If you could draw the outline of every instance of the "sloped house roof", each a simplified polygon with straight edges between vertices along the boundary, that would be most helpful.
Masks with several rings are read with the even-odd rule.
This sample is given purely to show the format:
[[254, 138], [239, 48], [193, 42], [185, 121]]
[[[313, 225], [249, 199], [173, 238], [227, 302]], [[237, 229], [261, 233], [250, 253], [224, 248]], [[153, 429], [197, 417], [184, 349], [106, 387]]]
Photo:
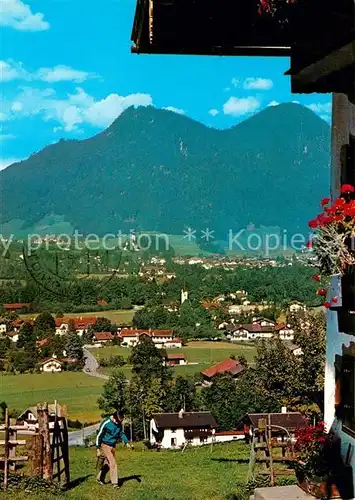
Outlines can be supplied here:
[[220, 55], [291, 56], [291, 67], [288, 73], [291, 77], [292, 93], [322, 93], [337, 92], [351, 95], [355, 101], [352, 84], [355, 67], [354, 35], [355, 31], [354, 0], [298, 0], [289, 3], [295, 9], [286, 22], [281, 22], [271, 16], [261, 16], [258, 12], [260, 0], [225, 0], [221, 3], [208, 0], [138, 0], [135, 15], [131, 39], [134, 44], [131, 52], [147, 54], [175, 54]]
[[186, 0], [138, 0], [137, 3], [132, 34], [132, 40], [135, 44], [131, 51], [139, 53], [221, 55], [289, 55], [291, 41], [288, 26], [283, 26], [270, 18], [266, 19], [258, 14], [259, 0], [226, 0], [222, 3], [209, 0], [196, 0], [187, 2]]
[[237, 360], [231, 359], [227, 359], [201, 372], [201, 373], [205, 378], [210, 379], [219, 373], [229, 373], [234, 376], [239, 374], [245, 369]]
[[201, 429], [216, 428], [217, 424], [214, 418], [210, 412], [184, 412], [180, 418], [179, 413], [165, 413], [153, 414], [153, 418], [158, 428], [164, 429], [162, 428], [177, 429], [175, 428], [194, 429], [192, 428]]

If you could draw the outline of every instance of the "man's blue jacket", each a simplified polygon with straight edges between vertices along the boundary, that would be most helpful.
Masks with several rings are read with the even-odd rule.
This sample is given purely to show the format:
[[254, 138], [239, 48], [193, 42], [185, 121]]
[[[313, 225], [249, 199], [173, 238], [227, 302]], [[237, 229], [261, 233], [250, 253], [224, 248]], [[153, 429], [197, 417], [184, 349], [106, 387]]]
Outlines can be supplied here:
[[110, 418], [108, 418], [102, 422], [99, 429], [96, 440], [96, 447], [100, 448], [101, 444], [105, 444], [111, 447], [115, 447], [117, 443], [120, 439], [126, 444], [128, 443], [128, 439], [123, 431], [121, 422], [116, 423]]

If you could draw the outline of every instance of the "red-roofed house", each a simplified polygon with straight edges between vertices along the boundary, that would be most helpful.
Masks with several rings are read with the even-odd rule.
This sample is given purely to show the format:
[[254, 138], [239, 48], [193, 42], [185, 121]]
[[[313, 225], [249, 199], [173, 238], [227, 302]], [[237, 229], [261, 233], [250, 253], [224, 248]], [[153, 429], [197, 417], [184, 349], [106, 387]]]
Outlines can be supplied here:
[[56, 318], [56, 335], [65, 335], [68, 331], [69, 325], [69, 321], [72, 320], [74, 321], [76, 331], [79, 336], [81, 336], [87, 331], [88, 327], [96, 322], [97, 317], [82, 316], [84, 317], [74, 317], [72, 318], [68, 317]]
[[219, 373], [230, 373], [233, 377], [233, 378], [237, 379], [241, 372], [245, 369], [243, 365], [240, 364], [237, 360], [233, 359], [227, 359], [201, 372], [204, 380], [204, 384], [207, 385], [211, 384], [213, 377]]
[[3, 304], [3, 308], [8, 311], [11, 312], [17, 312], [22, 309], [29, 309], [31, 305], [31, 303], [10, 303], [6, 304]]
[[94, 343], [97, 344], [101, 344], [109, 342], [114, 340], [115, 336], [112, 332], [96, 332], [94, 335]]

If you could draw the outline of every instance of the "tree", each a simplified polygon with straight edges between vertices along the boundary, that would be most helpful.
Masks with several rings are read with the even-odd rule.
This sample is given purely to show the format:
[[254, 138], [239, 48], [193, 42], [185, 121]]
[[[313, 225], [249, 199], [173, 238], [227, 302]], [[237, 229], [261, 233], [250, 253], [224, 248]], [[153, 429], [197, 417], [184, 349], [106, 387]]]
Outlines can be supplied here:
[[81, 338], [75, 333], [68, 333], [66, 337], [65, 349], [67, 354], [67, 357], [70, 358], [79, 360], [79, 361], [83, 359], [83, 355], [82, 342]]
[[193, 379], [185, 377], [178, 375], [176, 379], [169, 384], [167, 391], [164, 407], [165, 411], [170, 412], [178, 412], [182, 408], [186, 411], [198, 411], [200, 403], [198, 399], [196, 390], [196, 386]]
[[55, 320], [52, 315], [48, 311], [43, 313], [39, 314], [35, 320], [34, 325], [34, 332], [37, 339], [41, 339], [49, 337], [55, 335], [55, 329], [56, 325]]
[[171, 378], [170, 370], [164, 365], [165, 351], [156, 347], [151, 339], [144, 337], [132, 350], [131, 359], [130, 359], [132, 366], [132, 372], [137, 375], [144, 387], [148, 387], [152, 378], [159, 378], [164, 382]]
[[69, 319], [68, 322], [68, 334], [77, 334], [76, 327], [75, 328], [75, 323], [74, 319]]
[[36, 338], [33, 325], [29, 322], [24, 322], [21, 326], [19, 333], [19, 338], [17, 343], [17, 347], [21, 348], [30, 345], [34, 346], [36, 341]]
[[237, 398], [236, 383], [231, 374], [227, 373], [214, 375], [211, 387], [202, 388], [202, 399], [205, 406], [214, 416], [220, 430], [231, 430], [237, 425], [238, 413]]
[[111, 331], [111, 326], [112, 328], [111, 322], [110, 320], [104, 317], [98, 317], [95, 322], [92, 326], [93, 331], [96, 332], [106, 332]]
[[120, 370], [113, 370], [109, 379], [104, 385], [103, 390], [103, 394], [98, 400], [98, 404], [103, 416], [107, 416], [115, 410], [121, 409], [126, 412], [127, 408], [126, 402], [128, 383], [124, 373]]

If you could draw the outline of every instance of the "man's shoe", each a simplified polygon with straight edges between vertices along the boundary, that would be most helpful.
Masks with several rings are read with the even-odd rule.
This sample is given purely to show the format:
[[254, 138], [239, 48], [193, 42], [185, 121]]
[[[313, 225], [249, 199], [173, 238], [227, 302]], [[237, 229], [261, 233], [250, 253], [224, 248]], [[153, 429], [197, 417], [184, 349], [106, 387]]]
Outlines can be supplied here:
[[105, 485], [105, 484], [102, 480], [98, 479], [96, 479], [97, 483], [101, 485]]
[[114, 488], [121, 488], [123, 484], [123, 481], [120, 479], [118, 479], [118, 482], [114, 484], [113, 485]]

